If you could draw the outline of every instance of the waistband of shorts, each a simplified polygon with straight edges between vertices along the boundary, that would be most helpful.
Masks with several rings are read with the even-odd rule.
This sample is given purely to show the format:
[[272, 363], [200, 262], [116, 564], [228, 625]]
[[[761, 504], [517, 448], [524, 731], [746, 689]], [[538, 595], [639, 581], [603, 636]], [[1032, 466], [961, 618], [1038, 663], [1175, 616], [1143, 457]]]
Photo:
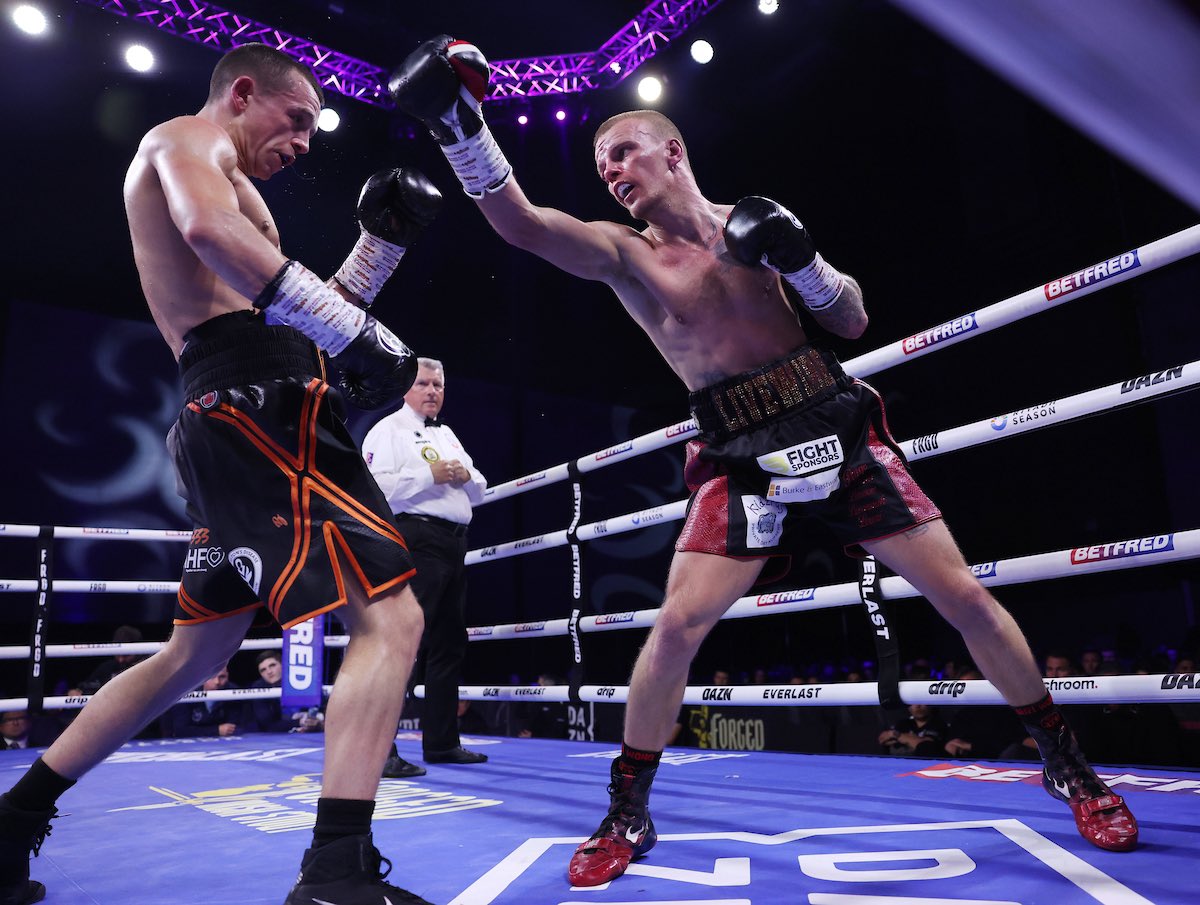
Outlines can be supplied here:
[[316, 346], [299, 331], [284, 325], [268, 325], [262, 317], [251, 311], [237, 311], [218, 316], [197, 326], [185, 334], [185, 345], [180, 357], [179, 366], [186, 400], [193, 401], [208, 392], [271, 380], [320, 376], [323, 370]]
[[801, 411], [823, 401], [849, 386], [851, 381], [832, 352], [806, 344], [785, 357], [703, 388], [689, 395], [689, 407], [702, 435], [717, 440], [724, 440], [772, 421], [781, 414]]

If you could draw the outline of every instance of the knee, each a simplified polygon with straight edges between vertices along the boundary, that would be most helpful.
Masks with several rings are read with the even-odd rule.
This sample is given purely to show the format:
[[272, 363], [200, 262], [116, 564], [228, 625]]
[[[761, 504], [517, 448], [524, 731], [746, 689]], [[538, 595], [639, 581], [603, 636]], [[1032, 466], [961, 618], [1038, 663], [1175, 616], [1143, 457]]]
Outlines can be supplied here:
[[976, 581], [964, 584], [955, 597], [954, 602], [946, 614], [950, 622], [964, 634], [987, 635], [1000, 633], [1007, 616], [1006, 612], [997, 600], [983, 585]]
[[669, 599], [661, 610], [653, 630], [651, 649], [654, 655], [676, 662], [682, 658], [689, 662], [712, 626], [694, 619], [683, 609], [669, 607]]

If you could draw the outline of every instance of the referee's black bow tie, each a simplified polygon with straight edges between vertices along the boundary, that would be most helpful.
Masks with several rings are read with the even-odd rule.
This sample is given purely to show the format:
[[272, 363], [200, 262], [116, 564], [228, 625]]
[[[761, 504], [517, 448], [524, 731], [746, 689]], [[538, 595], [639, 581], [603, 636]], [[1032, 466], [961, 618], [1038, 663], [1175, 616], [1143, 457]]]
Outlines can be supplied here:
[[441, 426], [441, 422], [436, 418], [425, 417], [424, 426], [428, 427]]

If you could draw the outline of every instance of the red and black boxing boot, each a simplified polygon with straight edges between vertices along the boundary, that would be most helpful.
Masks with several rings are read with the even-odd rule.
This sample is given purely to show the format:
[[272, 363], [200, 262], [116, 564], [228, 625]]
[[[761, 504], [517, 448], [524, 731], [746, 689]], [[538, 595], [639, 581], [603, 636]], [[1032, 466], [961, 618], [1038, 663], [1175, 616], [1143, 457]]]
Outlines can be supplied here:
[[622, 757], [614, 758], [610, 771], [610, 809], [594, 834], [577, 848], [568, 866], [568, 878], [574, 887], [589, 887], [604, 884], [623, 874], [632, 860], [645, 854], [656, 844], [657, 836], [648, 808], [650, 788], [657, 770], [657, 755], [652, 764], [631, 770]]
[[1029, 706], [1015, 708], [1037, 745], [1044, 763], [1042, 782], [1045, 789], [1051, 796], [1066, 803], [1072, 810], [1079, 833], [1087, 841], [1106, 851], [1125, 852], [1137, 847], [1138, 824], [1121, 796], [1112, 792], [1086, 761], [1070, 729], [1058, 708], [1048, 694], [1041, 701]]
[[53, 807], [43, 811], [24, 810], [13, 805], [6, 796], [0, 796], [0, 905], [28, 905], [42, 900], [45, 895], [45, 885], [29, 878], [30, 855], [37, 856], [46, 837], [51, 831], [50, 820], [57, 815], [57, 809]]

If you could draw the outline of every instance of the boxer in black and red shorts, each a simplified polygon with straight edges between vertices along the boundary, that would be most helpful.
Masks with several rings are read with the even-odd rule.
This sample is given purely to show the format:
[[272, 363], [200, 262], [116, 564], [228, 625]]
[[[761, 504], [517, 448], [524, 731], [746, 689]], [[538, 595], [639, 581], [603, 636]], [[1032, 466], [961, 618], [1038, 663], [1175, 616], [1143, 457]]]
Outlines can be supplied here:
[[851, 555], [864, 555], [860, 543], [894, 535], [942, 515], [909, 474], [904, 457], [888, 430], [882, 400], [868, 384], [847, 377], [832, 353], [806, 345], [787, 357], [689, 394], [689, 403], [700, 430], [700, 439], [689, 442], [684, 477], [692, 496], [675, 549], [734, 557], [787, 555], [806, 542], [802, 520], [818, 519], [829, 527]]
[[370, 598], [407, 580], [416, 571], [387, 503], [343, 423], [338, 394], [323, 380], [324, 366], [312, 342], [290, 326], [267, 326], [260, 315], [246, 311], [221, 315], [189, 331], [179, 363], [187, 402], [170, 434], [169, 445], [189, 514], [196, 526], [184, 565], [175, 618], [176, 625], [203, 622], [264, 605], [284, 629], [346, 603], [346, 580], [359, 580]]
[[[609, 810], [594, 833], [574, 851], [566, 871], [573, 886], [607, 884], [654, 847], [657, 837], [648, 806], [654, 776], [674, 727], [692, 659], [716, 622], [760, 577], [767, 560], [800, 544], [795, 526], [810, 514], [827, 523], [852, 553], [858, 546], [911, 583], [958, 631], [976, 663], [1030, 728], [1045, 761], [1044, 788], [1071, 808], [1082, 837], [1106, 850], [1127, 851], [1137, 844], [1137, 825], [1120, 796], [1112, 794], [1083, 758], [1043, 683], [1028, 643], [1013, 618], [975, 577], [937, 510], [908, 476], [871, 388], [846, 379], [834, 361], [811, 347], [798, 305], [832, 336], [857, 339], [869, 325], [860, 285], [825, 261], [797, 216], [773, 199], [750, 194], [733, 204], [712, 202], [698, 186], [687, 145], [677, 124], [656, 110], [631, 110], [608, 118], [594, 133], [592, 163], [604, 189], [622, 211], [621, 221], [579, 218], [528, 198], [482, 115], [491, 70], [479, 47], [445, 34], [421, 43], [393, 72], [388, 89], [399, 108], [425, 123], [462, 185], [501, 238], [579, 278], [606, 283], [689, 391], [703, 438], [690, 447], [686, 475], [695, 495], [668, 574], [665, 599], [630, 676], [621, 754], [609, 765]], [[779, 145], [768, 150], [798, 181], [812, 178], [794, 131], [754, 122], [734, 140]], [[835, 142], [843, 137], [812, 126], [803, 139]], [[860, 212], [846, 204], [847, 221]]]

